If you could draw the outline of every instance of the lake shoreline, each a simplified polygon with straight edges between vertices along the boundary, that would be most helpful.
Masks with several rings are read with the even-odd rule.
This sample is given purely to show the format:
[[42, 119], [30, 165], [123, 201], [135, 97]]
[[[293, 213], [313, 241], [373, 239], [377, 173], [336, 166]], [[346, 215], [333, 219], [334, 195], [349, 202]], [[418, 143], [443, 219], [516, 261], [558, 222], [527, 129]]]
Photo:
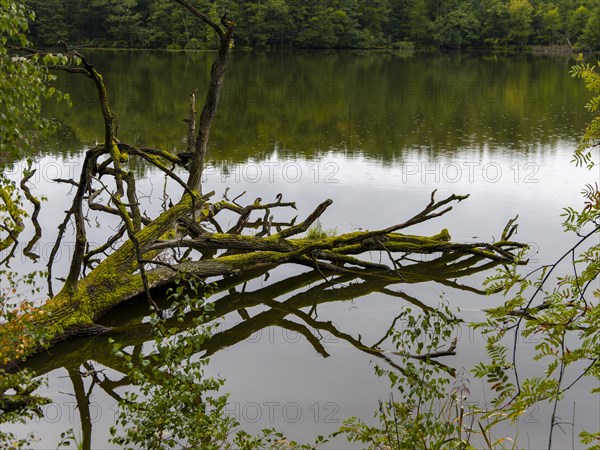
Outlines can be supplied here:
[[[599, 55], [600, 51], [574, 48], [567, 45], [528, 45], [523, 47], [519, 46], [468, 47], [464, 48], [446, 48], [403, 46], [352, 48], [354, 47], [326, 48], [311, 47], [301, 48], [263, 48], [241, 47], [233, 50], [237, 53], [310, 53], [314, 52], [327, 53], [361, 52], [370, 53], [385, 53], [454, 54], [529, 55], [577, 55], [581, 53], [589, 55]], [[134, 47], [89, 46], [84, 45], [73, 45], [81, 51], [88, 51], [145, 52], [190, 53], [215, 53], [218, 49], [208, 49]]]

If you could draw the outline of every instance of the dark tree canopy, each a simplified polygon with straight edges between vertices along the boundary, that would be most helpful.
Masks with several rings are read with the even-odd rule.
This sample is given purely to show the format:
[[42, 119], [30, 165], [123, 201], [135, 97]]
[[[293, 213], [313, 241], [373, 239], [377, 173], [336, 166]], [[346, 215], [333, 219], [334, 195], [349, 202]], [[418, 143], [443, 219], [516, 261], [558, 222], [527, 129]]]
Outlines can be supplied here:
[[[581, 48], [599, 49], [600, 0], [557, 0], [550, 2], [539, 0], [357, 0], [219, 0], [200, 0], [195, 5], [216, 21], [225, 10], [240, 25], [236, 31], [236, 46], [258, 48], [371, 48], [416, 45], [452, 48], [531, 44], [550, 45], [569, 45]], [[36, 13], [37, 18], [32, 28], [33, 41], [38, 45], [49, 46], [66, 37], [71, 43], [113, 47], [192, 49], [213, 48], [216, 42], [209, 30], [166, 0], [31, 0], [27, 3]]]

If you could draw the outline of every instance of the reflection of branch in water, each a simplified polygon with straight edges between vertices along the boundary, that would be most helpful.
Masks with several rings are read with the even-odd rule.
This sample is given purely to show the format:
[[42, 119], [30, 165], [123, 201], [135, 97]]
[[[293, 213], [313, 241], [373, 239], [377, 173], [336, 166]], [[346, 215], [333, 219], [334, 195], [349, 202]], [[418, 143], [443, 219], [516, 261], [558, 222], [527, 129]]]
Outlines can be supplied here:
[[82, 441], [79, 447], [83, 450], [91, 450], [92, 434], [92, 424], [90, 412], [90, 399], [95, 383], [95, 379], [92, 383], [87, 393], [85, 392], [85, 388], [83, 380], [84, 374], [73, 368], [68, 368], [69, 377], [73, 385], [74, 394], [79, 412], [82, 430]]
[[[238, 344], [267, 328], [276, 327], [301, 334], [317, 353], [324, 357], [330, 357], [323, 335], [335, 337], [340, 345], [346, 345], [381, 362], [403, 376], [409, 375], [396, 357], [411, 358], [433, 365], [453, 376], [454, 369], [433, 358], [454, 355], [455, 342], [446, 350], [425, 355], [414, 355], [382, 350], [381, 346], [392, 334], [398, 319], [394, 320], [383, 337], [372, 344], [365, 343], [360, 335], [355, 337], [329, 321], [318, 320], [318, 306], [328, 303], [353, 301], [371, 294], [378, 293], [403, 300], [423, 310], [432, 309], [418, 299], [399, 290], [398, 285], [433, 281], [460, 290], [482, 293], [478, 290], [455, 280], [489, 269], [495, 262], [478, 264], [486, 259], [479, 255], [459, 255], [447, 254], [440, 257], [399, 267], [399, 273], [372, 268], [353, 269], [351, 273], [326, 271], [327, 282], [316, 269], [303, 273], [251, 290], [249, 282], [263, 279], [270, 268], [257, 269], [235, 276], [224, 277], [211, 286], [213, 299], [210, 311], [193, 311], [186, 314], [181, 321], [176, 318], [166, 319], [166, 326], [183, 332], [197, 325], [197, 318], [203, 314], [210, 323], [235, 314], [243, 320], [231, 328], [216, 332], [202, 346], [202, 357], [208, 357], [224, 349]], [[154, 339], [152, 325], [142, 322], [148, 313], [147, 303], [137, 301], [114, 311], [115, 319], [122, 326], [114, 328], [108, 335], [69, 341], [53, 349], [52, 354], [42, 354], [28, 360], [28, 365], [39, 373], [47, 372], [61, 366], [67, 367], [72, 380], [82, 423], [83, 442], [84, 448], [90, 448], [91, 432], [89, 397], [94, 387], [98, 386], [117, 401], [123, 400], [114, 390], [131, 383], [126, 375], [118, 380], [111, 380], [106, 375], [98, 376], [87, 361], [92, 360], [118, 372], [128, 373], [123, 359], [115, 356], [107, 337], [113, 338], [123, 348], [134, 347], [129, 351], [135, 361], [142, 353], [143, 344]], [[81, 366], [87, 369], [86, 374], [95, 373], [94, 380], [88, 393], [83, 388]], [[264, 309], [254, 315], [250, 313], [256, 306]], [[105, 325], [112, 325], [110, 315]], [[168, 299], [164, 297], [163, 302], [168, 305]]]
[[443, 357], [448, 356], [456, 356], [457, 338], [454, 339], [446, 350], [436, 351], [431, 352], [423, 354], [411, 354], [403, 352], [391, 352], [394, 354], [401, 356], [405, 356], [410, 358], [424, 361]]
[[[82, 366], [85, 370], [83, 371], [78, 368], [72, 367], [68, 368], [68, 377], [60, 377], [70, 379], [73, 386], [73, 394], [68, 394], [74, 396], [76, 400], [76, 408], [79, 412], [81, 427], [81, 442], [75, 442], [80, 450], [91, 450], [92, 446], [92, 426], [93, 422], [90, 411], [90, 400], [93, 394], [95, 385], [101, 386], [99, 387], [117, 402], [122, 401], [122, 397], [115, 392], [115, 389], [122, 386], [127, 386], [131, 384], [130, 378], [126, 376], [117, 381], [110, 380], [104, 373], [104, 370], [96, 370], [89, 362], [85, 362]], [[90, 386], [86, 393], [84, 379], [90, 377], [92, 381]], [[102, 379], [98, 376], [102, 373]]]
[[[446, 255], [434, 259], [402, 267], [400, 275], [373, 269], [357, 269], [350, 273], [327, 273], [332, 282], [324, 282], [320, 274], [314, 270], [296, 275], [270, 284], [253, 291], [243, 288], [250, 281], [261, 279], [268, 272], [268, 268], [250, 271], [237, 276], [224, 277], [213, 285], [213, 310], [206, 313], [210, 320], [222, 319], [231, 313], [241, 314], [242, 322], [231, 328], [217, 333], [205, 343], [204, 351], [210, 356], [222, 349], [238, 344], [263, 329], [273, 326], [294, 330], [301, 333], [319, 354], [326, 356], [330, 355], [322, 344], [307, 327], [311, 323], [290, 324], [286, 316], [293, 310], [311, 319], [318, 317], [318, 306], [330, 302], [350, 301], [375, 293], [398, 297], [422, 309], [428, 308], [423, 302], [402, 292], [392, 289], [393, 285], [419, 283], [432, 280], [465, 291], [482, 292], [469, 286], [445, 280], [443, 276], [450, 276], [455, 279], [467, 276], [489, 269], [491, 263], [477, 264], [486, 259], [480, 256]], [[43, 354], [29, 360], [29, 365], [39, 373], [44, 373], [58, 367], [78, 367], [88, 360], [93, 360], [121, 372], [126, 372], [121, 360], [112, 354], [111, 346], [106, 342], [107, 335], [64, 343], [61, 347], [61, 357], [56, 357], [56, 349], [52, 356]], [[141, 322], [148, 312], [146, 303], [139, 302], [128, 304], [114, 312], [115, 322], [121, 324], [108, 335], [124, 348], [133, 345], [139, 346], [153, 337], [151, 324]], [[183, 331], [195, 325], [194, 319], [202, 312], [188, 313], [182, 322], [172, 319], [167, 320], [167, 325]], [[247, 312], [256, 306], [269, 306], [267, 310], [252, 317]], [[379, 342], [370, 347], [374, 352], [378, 352]], [[110, 315], [105, 324], [112, 325]], [[235, 290], [237, 286], [242, 287], [242, 292]], [[283, 303], [280, 298], [287, 298]]]
[[31, 218], [32, 223], [34, 227], [35, 233], [22, 253], [36, 263], [40, 256], [32, 252], [33, 248], [41, 238], [42, 234], [42, 229], [39, 223], [38, 219], [41, 208], [41, 203], [31, 192], [27, 184], [31, 178], [36, 174], [36, 170], [31, 170], [31, 163], [30, 167], [24, 172], [24, 176], [20, 184], [20, 186], [26, 198], [32, 204], [34, 209]]
[[0, 250], [7, 248], [10, 246], [11, 250], [7, 256], [0, 262], [0, 267], [8, 267], [10, 262], [15, 255], [18, 244], [18, 233], [1, 224], [0, 225], [0, 230], [4, 231], [8, 234], [7, 238], [0, 242]]
[[18, 196], [15, 200], [12, 193], [12, 184], [2, 177], [0, 180], [0, 201], [4, 204], [0, 210], [3, 212], [0, 223], [0, 231], [4, 231], [7, 236], [3, 238], [0, 232], [0, 252], [12, 247], [10, 253], [0, 262], [0, 266], [8, 266], [15, 254], [18, 243], [18, 239], [20, 235], [24, 230], [23, 217], [24, 212], [20, 209]]
[[[356, 349], [381, 359], [406, 376], [405, 370], [401, 367], [390, 358], [385, 355], [388, 353], [420, 360], [428, 362], [432, 359], [455, 354], [454, 351], [456, 346], [453, 343], [447, 351], [419, 355], [415, 355], [398, 352], [387, 352], [380, 349], [375, 345], [370, 346], [362, 342], [361, 336], [355, 338], [348, 334], [341, 331], [330, 321], [317, 321], [301, 310], [288, 309], [285, 303], [270, 302], [273, 309], [279, 309], [289, 314], [293, 314], [305, 321], [304, 322], [315, 330], [320, 330], [328, 332], [331, 335], [349, 344]], [[454, 369], [438, 362], [439, 366], [452, 375], [454, 374]]]

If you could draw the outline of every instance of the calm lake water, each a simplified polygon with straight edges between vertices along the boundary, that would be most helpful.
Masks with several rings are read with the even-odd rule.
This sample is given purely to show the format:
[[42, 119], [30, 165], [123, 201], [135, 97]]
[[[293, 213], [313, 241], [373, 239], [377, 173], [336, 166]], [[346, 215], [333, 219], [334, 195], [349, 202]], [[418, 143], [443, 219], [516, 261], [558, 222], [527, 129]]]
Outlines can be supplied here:
[[[439, 198], [455, 193], [472, 195], [444, 217], [417, 227], [408, 232], [434, 234], [447, 227], [456, 242], [490, 241], [499, 237], [507, 220], [519, 214], [518, 240], [531, 244], [531, 269], [555, 260], [573, 240], [561, 232], [561, 208], [581, 205], [580, 191], [586, 182], [598, 180], [599, 175], [570, 165], [572, 153], [589, 117], [583, 108], [587, 95], [581, 83], [569, 77], [569, 59], [534, 56], [437, 55], [354, 52], [310, 52], [302, 53], [234, 53], [213, 131], [204, 191], [216, 190], [218, 199], [228, 186], [232, 198], [247, 190], [245, 200], [273, 199], [277, 193], [297, 202], [300, 219], [327, 197], [335, 202], [321, 220], [323, 228], [336, 228], [338, 232], [380, 228], [404, 221], [426, 205], [434, 188]], [[273, 426], [296, 440], [306, 441], [337, 429], [344, 418], [355, 415], [371, 419], [380, 399], [388, 399], [389, 385], [374, 375], [374, 363], [382, 363], [327, 328], [308, 326], [325, 351], [319, 351], [287, 322], [304, 323], [295, 310], [306, 312], [318, 304], [318, 322], [332, 321], [340, 332], [372, 345], [382, 337], [407, 300], [393, 294], [397, 291], [434, 307], [442, 295], [468, 323], [483, 318], [482, 310], [499, 303], [501, 298], [480, 296], [482, 282], [490, 271], [464, 278], [383, 286], [354, 283], [339, 286], [335, 294], [317, 286], [324, 280], [300, 267], [282, 267], [248, 283], [247, 320], [238, 313], [231, 293], [215, 295], [223, 321], [208, 371], [228, 379], [224, 390], [232, 393], [229, 409], [249, 432]], [[142, 145], [182, 150], [189, 93], [194, 89], [204, 92], [212, 58], [208, 53], [90, 52], [90, 59], [105, 76], [119, 126], [120, 139]], [[104, 338], [93, 341], [74, 341], [33, 360], [31, 365], [48, 374], [49, 384], [43, 392], [53, 400], [43, 419], [16, 429], [37, 431], [41, 439], [36, 448], [56, 448], [60, 433], [70, 428], [81, 430], [80, 413], [73, 392], [89, 391], [89, 417], [83, 431], [93, 436], [91, 448], [108, 448], [108, 429], [115, 417], [115, 394], [125, 390]], [[74, 100], [71, 110], [49, 106], [46, 112], [66, 124], [37, 158], [38, 176], [35, 193], [49, 197], [42, 220], [46, 234], [40, 243], [41, 255], [46, 256], [69, 199], [69, 188], [49, 182], [53, 178], [74, 176], [86, 148], [103, 137], [94, 88], [86, 78], [62, 77], [59, 84]], [[590, 383], [585, 381], [560, 404], [559, 416], [570, 422], [575, 401], [575, 429], [567, 425], [555, 435], [556, 448], [571, 448], [572, 432], [597, 428], [600, 409], [598, 398], [589, 395]], [[546, 446], [550, 412], [542, 405], [533, 409], [519, 422], [519, 445], [533, 449]], [[441, 361], [453, 368], [470, 368], [484, 357], [484, 340], [464, 326], [458, 336], [458, 355]], [[143, 205], [150, 215], [160, 209], [164, 178], [139, 166], [140, 189], [148, 194]], [[135, 326], [144, 319], [145, 303], [127, 305], [105, 319], [105, 323]], [[87, 361], [109, 378], [104, 384], [91, 386], [90, 378], [80, 379], [73, 371]], [[540, 372], [529, 359], [536, 342], [522, 343], [522, 377]], [[478, 380], [472, 380], [470, 401], [484, 403], [489, 397]], [[92, 240], [104, 242], [112, 222], [101, 222]], [[57, 276], [66, 270], [68, 248], [57, 264]], [[516, 437], [509, 428], [498, 430], [498, 437]], [[17, 178], [22, 162], [11, 169]], [[283, 213], [280, 220], [290, 220], [294, 215]], [[346, 444], [336, 443], [333, 448], [353, 448]], [[28, 261], [21, 260], [20, 268], [30, 268]]]

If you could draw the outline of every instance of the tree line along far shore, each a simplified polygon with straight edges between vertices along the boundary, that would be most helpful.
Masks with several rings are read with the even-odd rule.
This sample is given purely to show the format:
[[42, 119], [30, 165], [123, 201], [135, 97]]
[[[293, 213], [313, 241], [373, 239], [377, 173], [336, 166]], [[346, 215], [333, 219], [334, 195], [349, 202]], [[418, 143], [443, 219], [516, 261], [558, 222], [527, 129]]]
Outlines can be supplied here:
[[[235, 43], [237, 48], [267, 49], [272, 48], [445, 48], [454, 49], [467, 48], [498, 49], [531, 45], [563, 46], [578, 50], [600, 50], [600, 0], [556, 0], [552, 2], [537, 0], [221, 0], [194, 0], [194, 4], [216, 20], [226, 11], [237, 24]], [[31, 38], [36, 46], [52, 46], [64, 39], [71, 44], [98, 47], [171, 49], [207, 49], [215, 47], [215, 37], [208, 29], [188, 15], [182, 14], [175, 2], [168, 0], [30, 0], [26, 3], [36, 15], [31, 24]]]

